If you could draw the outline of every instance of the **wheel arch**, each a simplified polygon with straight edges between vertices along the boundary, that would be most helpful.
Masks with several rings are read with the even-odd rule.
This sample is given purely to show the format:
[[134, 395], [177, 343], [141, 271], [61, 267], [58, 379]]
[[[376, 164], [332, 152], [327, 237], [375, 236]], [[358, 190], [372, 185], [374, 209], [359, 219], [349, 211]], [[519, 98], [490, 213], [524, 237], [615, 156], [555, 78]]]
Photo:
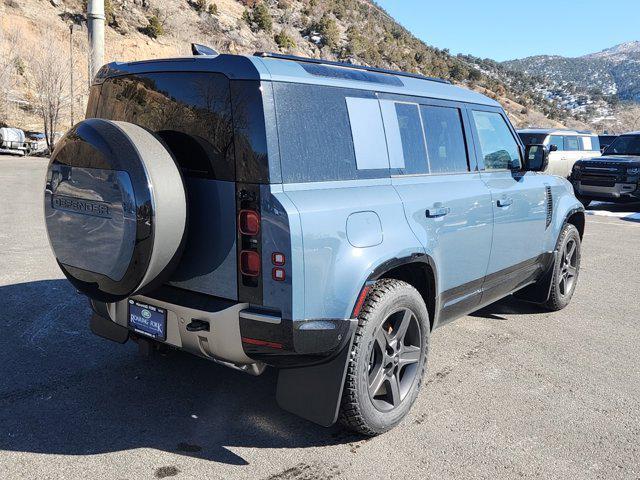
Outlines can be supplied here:
[[391, 259], [379, 265], [371, 274], [367, 280], [367, 283], [374, 282], [381, 279], [389, 278], [403, 281], [413, 286], [421, 295], [427, 307], [431, 329], [436, 325], [435, 318], [438, 311], [437, 268], [435, 262], [432, 257], [424, 253], [416, 253], [409, 256]]
[[575, 226], [579, 233], [581, 241], [584, 235], [585, 227], [585, 214], [584, 210], [577, 208], [567, 213], [564, 224], [571, 224]]

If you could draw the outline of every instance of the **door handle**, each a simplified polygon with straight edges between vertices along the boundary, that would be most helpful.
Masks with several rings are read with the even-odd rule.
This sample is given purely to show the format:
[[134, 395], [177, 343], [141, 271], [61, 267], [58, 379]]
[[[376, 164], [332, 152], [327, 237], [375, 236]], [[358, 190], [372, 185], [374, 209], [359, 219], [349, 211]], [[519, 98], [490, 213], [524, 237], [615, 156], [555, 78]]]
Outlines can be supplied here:
[[444, 207], [440, 206], [442, 207], [436, 207], [429, 209], [426, 210], [426, 217], [429, 218], [434, 218], [441, 217], [446, 215], [450, 212], [450, 208], [448, 207]]
[[498, 199], [497, 202], [497, 206], [500, 207], [507, 207], [513, 204], [513, 200], [514, 199], [505, 197], [506, 198]]

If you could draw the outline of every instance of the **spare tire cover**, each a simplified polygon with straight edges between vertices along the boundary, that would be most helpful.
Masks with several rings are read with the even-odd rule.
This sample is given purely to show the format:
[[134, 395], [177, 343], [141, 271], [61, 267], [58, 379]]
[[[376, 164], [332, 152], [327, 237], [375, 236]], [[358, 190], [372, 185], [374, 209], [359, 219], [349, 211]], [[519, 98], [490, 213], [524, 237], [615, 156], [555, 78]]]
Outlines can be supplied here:
[[184, 184], [180, 171], [169, 151], [155, 135], [135, 124], [99, 119], [88, 119], [74, 126], [61, 140], [52, 155], [47, 174], [45, 194], [45, 220], [50, 243], [57, 260], [64, 274], [80, 291], [97, 300], [116, 301], [153, 288], [167, 277], [178, 260], [185, 238], [187, 208]]

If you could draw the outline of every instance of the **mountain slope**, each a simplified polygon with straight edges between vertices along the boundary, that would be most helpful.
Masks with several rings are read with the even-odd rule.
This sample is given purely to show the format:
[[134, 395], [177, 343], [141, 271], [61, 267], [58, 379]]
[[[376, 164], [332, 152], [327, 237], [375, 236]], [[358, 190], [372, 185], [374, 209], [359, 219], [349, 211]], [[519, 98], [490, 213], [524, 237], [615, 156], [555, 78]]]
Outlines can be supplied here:
[[558, 56], [536, 56], [523, 59], [504, 62], [503, 65], [508, 69], [527, 74], [542, 76], [556, 83], [567, 82], [586, 90], [597, 88], [605, 95], [615, 95], [621, 100], [640, 102], [640, 42], [636, 41], [618, 45], [600, 52], [586, 55], [581, 57], [569, 58]]
[[[194, 42], [206, 44], [224, 52], [248, 54], [257, 50], [276, 51], [408, 71], [448, 79], [455, 83], [475, 89], [501, 101], [516, 125], [572, 126], [584, 128], [583, 116], [558, 105], [522, 81], [522, 75], [503, 69], [498, 74], [467, 58], [453, 56], [447, 51], [428, 46], [405, 29], [373, 2], [365, 0], [105, 0], [109, 26], [106, 31], [106, 61], [127, 61], [189, 54], [189, 43]], [[10, 84], [8, 97], [13, 108], [0, 113], [0, 121], [24, 127], [39, 128], [32, 104], [33, 92], [30, 84], [30, 53], [43, 48], [43, 39], [48, 38], [46, 48], [55, 49], [65, 63], [69, 55], [69, 23], [82, 24], [85, 20], [83, 0], [0, 0], [0, 32], [9, 36], [13, 30], [19, 29], [20, 44], [4, 46], [16, 68], [14, 73], [15, 81], [0, 85], [0, 90]], [[71, 41], [75, 59], [74, 73], [76, 84], [73, 101], [75, 112], [82, 112], [87, 99], [86, 30], [74, 34]], [[68, 107], [62, 113], [62, 129], [68, 124]]]

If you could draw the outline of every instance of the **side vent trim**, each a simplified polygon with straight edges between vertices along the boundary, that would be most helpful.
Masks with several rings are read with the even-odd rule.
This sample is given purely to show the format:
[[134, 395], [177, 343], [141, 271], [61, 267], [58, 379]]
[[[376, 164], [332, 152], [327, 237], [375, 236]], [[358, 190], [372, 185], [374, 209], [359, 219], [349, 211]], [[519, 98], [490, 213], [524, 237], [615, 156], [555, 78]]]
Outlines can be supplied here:
[[553, 216], [553, 199], [551, 187], [549, 185], [545, 185], [546, 201], [546, 230], [550, 226]]

